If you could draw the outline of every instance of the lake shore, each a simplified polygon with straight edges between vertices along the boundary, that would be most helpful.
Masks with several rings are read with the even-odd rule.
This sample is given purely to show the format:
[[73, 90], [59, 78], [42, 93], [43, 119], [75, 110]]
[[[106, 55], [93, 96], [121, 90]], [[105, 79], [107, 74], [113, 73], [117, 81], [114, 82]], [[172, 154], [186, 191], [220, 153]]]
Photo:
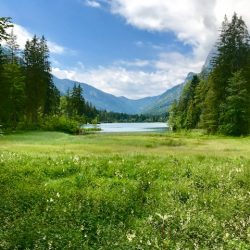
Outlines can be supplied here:
[[169, 129], [168, 128], [167, 123], [159, 122], [139, 122], [129, 123], [123, 122], [125, 123], [120, 123], [114, 122], [116, 123], [109, 123], [91, 124], [83, 125], [83, 128], [88, 129], [95, 128], [100, 130], [100, 132], [105, 133], [127, 133], [132, 132], [136, 133], [141, 132], [164, 132]]

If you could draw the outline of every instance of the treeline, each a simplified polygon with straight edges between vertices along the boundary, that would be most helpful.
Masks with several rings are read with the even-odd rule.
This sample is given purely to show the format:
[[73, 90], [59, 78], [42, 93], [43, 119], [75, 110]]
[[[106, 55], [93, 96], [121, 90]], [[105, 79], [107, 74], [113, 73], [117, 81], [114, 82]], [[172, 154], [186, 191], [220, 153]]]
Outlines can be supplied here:
[[7, 32], [12, 26], [11, 19], [2, 17], [0, 20], [0, 124], [5, 129], [17, 130], [18, 129], [39, 129], [62, 130], [66, 132], [76, 132], [80, 123], [91, 122], [98, 114], [97, 110], [91, 105], [84, 100], [81, 86], [74, 86], [72, 90], [68, 91], [67, 96], [61, 96], [59, 90], [55, 87], [51, 73], [51, 68], [49, 58], [49, 50], [45, 38], [34, 36], [31, 40], [26, 42], [24, 50], [20, 52], [16, 36], [12, 33]]
[[6, 29], [11, 27], [12, 25], [9, 18], [1, 18], [0, 21], [1, 43], [4, 39], [7, 43], [4, 47], [0, 44], [0, 80], [1, 84], [0, 91], [0, 122], [7, 127], [17, 127], [20, 122], [24, 122], [27, 124], [38, 124], [39, 117], [55, 113], [56, 113], [59, 107], [60, 97], [59, 91], [54, 86], [50, 72], [49, 53], [45, 38], [43, 37], [39, 39], [35, 35], [31, 41], [27, 41], [23, 53], [20, 52], [15, 36], [12, 31], [9, 35], [6, 31]]
[[221, 32], [216, 47], [216, 52], [211, 62], [211, 69], [209, 73], [203, 72], [199, 75], [194, 76], [192, 80], [185, 87], [179, 100], [174, 103], [170, 111], [169, 123], [174, 130], [183, 129], [188, 130], [198, 128], [206, 129], [210, 133], [220, 133], [228, 135], [246, 135], [250, 133], [250, 43], [250, 39], [247, 27], [242, 18], [234, 14], [230, 23], [226, 17], [222, 25]]
[[103, 111], [99, 111], [98, 120], [101, 122], [106, 122], [104, 123], [111, 122], [166, 122], [166, 115], [156, 115], [138, 114], [130, 115], [132, 114], [120, 113]]
[[24, 50], [20, 50], [18, 45], [17, 38], [13, 32], [7, 32], [13, 26], [10, 18], [1, 17], [0, 20], [0, 124], [6, 130], [40, 129], [61, 131], [73, 133], [78, 133], [82, 124], [88, 123], [111, 122], [144, 122], [165, 121], [167, 117], [144, 115], [131, 115], [97, 110], [94, 106], [84, 100], [82, 87], [75, 84], [73, 88], [67, 91], [66, 95], [61, 96], [59, 91], [54, 84], [51, 72], [51, 67], [49, 59], [49, 51], [45, 37], [40, 37], [34, 36], [31, 40], [26, 42]]

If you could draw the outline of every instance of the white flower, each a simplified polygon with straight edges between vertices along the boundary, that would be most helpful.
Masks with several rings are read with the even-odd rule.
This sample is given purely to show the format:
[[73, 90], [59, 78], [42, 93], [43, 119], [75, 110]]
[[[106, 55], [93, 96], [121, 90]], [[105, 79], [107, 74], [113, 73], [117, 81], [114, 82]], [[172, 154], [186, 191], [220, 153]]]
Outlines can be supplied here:
[[126, 235], [129, 242], [130, 242], [136, 237], [135, 233], [130, 233], [132, 234], [129, 233]]
[[151, 214], [148, 218], [148, 222], [152, 222], [153, 218], [153, 216]]
[[163, 221], [166, 221], [167, 219], [173, 217], [170, 215], [166, 215], [168, 214], [162, 215], [158, 213], [155, 214], [160, 217]]
[[74, 156], [73, 161], [74, 163], [78, 163], [80, 159], [79, 156]]

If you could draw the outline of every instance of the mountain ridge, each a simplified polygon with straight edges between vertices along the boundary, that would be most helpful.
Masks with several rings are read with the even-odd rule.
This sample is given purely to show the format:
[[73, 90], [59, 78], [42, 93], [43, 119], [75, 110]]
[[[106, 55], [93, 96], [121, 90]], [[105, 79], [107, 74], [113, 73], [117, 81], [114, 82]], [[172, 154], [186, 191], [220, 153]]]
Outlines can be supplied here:
[[90, 103], [100, 110], [104, 110], [114, 112], [132, 114], [151, 114], [160, 115], [166, 113], [168, 108], [170, 107], [174, 100], [179, 98], [183, 88], [187, 81], [190, 80], [194, 73], [190, 72], [184, 82], [173, 87], [167, 90], [163, 93], [159, 95], [146, 97], [135, 100], [122, 96], [118, 97], [111, 94], [107, 93], [88, 84], [80, 82], [67, 79], [60, 79], [53, 75], [53, 80], [56, 86], [62, 94], [66, 94], [67, 90], [72, 88], [75, 83], [81, 85], [83, 89], [83, 95], [86, 101]]

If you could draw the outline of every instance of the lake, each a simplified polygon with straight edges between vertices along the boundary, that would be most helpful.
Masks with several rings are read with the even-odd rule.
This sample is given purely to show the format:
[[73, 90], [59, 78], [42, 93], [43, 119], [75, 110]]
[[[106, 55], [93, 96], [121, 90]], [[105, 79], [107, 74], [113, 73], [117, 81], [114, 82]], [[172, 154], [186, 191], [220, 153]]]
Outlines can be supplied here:
[[[149, 123], [103, 123], [96, 125], [97, 127], [100, 128], [101, 128], [101, 132], [105, 133], [122, 132], [162, 132], [167, 130], [167, 128], [168, 128], [166, 123], [158, 122], [157, 122]], [[95, 126], [95, 125], [87, 125], [83, 126], [86, 128], [90, 128], [94, 126]]]

